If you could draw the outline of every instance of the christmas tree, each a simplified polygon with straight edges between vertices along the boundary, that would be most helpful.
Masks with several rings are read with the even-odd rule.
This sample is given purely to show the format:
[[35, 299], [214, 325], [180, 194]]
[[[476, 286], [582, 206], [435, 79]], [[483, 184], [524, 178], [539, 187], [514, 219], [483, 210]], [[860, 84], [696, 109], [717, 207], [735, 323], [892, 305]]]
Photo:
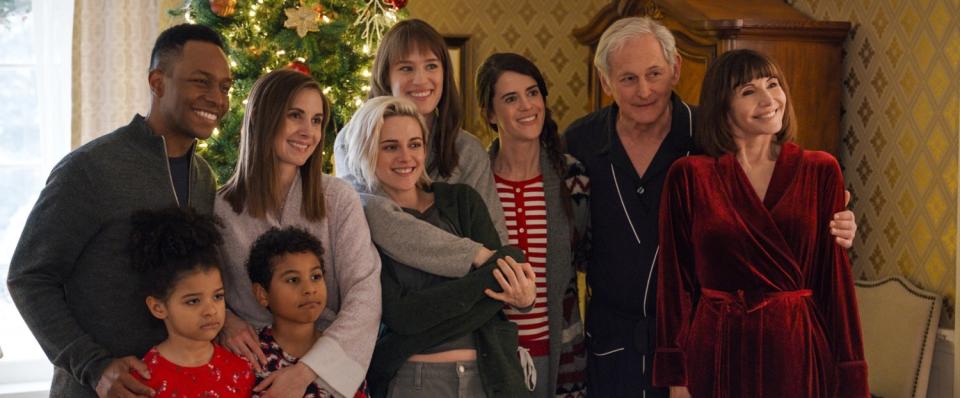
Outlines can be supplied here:
[[230, 109], [211, 138], [200, 144], [200, 152], [211, 165], [222, 183], [232, 175], [239, 149], [240, 130], [246, 99], [253, 84], [259, 76], [279, 68], [292, 68], [312, 76], [319, 82], [333, 109], [332, 121], [324, 133], [323, 154], [326, 172], [331, 172], [332, 146], [336, 133], [367, 96], [370, 62], [379, 40], [386, 29], [401, 18], [406, 0], [188, 0], [183, 8], [172, 12], [185, 15], [186, 21], [209, 26], [219, 32], [226, 41], [228, 57], [235, 81], [230, 94]]

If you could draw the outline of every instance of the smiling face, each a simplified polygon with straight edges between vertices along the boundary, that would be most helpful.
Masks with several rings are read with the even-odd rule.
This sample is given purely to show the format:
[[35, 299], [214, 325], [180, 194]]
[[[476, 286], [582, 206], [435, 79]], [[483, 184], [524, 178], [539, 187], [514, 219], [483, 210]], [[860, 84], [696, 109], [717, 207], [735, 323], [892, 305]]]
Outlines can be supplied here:
[[294, 168], [303, 166], [313, 153], [318, 145], [322, 140], [322, 132], [324, 116], [323, 98], [319, 92], [312, 88], [305, 88], [298, 91], [292, 99], [290, 106], [286, 109], [278, 130], [274, 137], [274, 151], [281, 168]]
[[443, 64], [437, 55], [429, 51], [421, 51], [416, 49], [389, 66], [389, 81], [392, 95], [410, 99], [416, 104], [419, 113], [426, 116], [431, 115], [437, 107], [443, 92], [444, 71]]
[[489, 123], [497, 125], [498, 131], [503, 139], [508, 139], [524, 141], [537, 141], [544, 127], [545, 107], [544, 98], [535, 80], [530, 76], [510, 71], [506, 71], [500, 75], [494, 87], [494, 93], [491, 108], [488, 117]]
[[381, 187], [390, 197], [396, 201], [404, 194], [416, 190], [418, 181], [424, 172], [424, 163], [426, 155], [424, 145], [424, 133], [418, 120], [409, 116], [392, 116], [384, 119], [378, 146], [377, 161], [374, 174]]
[[224, 289], [220, 271], [215, 268], [194, 271], [180, 278], [167, 298], [163, 300], [153, 297], [147, 297], [147, 307], [155, 317], [164, 321], [169, 336], [173, 339], [181, 339], [199, 342], [208, 342], [214, 339], [224, 324], [225, 312]]
[[258, 283], [254, 283], [254, 293], [259, 303], [270, 310], [274, 317], [275, 321], [303, 324], [311, 324], [317, 320], [324, 310], [327, 298], [327, 292], [320, 260], [312, 251], [286, 253], [271, 260], [272, 274], [268, 291]]
[[157, 133], [177, 139], [207, 139], [229, 108], [229, 91], [232, 85], [232, 79], [225, 55], [219, 47], [211, 43], [192, 40], [183, 45], [181, 53], [165, 67], [169, 70], [156, 69], [150, 72], [149, 81], [154, 98], [150, 116]]
[[668, 64], [660, 44], [652, 33], [627, 40], [621, 48], [609, 54], [609, 75], [601, 80], [603, 90], [614, 99], [620, 110], [619, 118], [629, 124], [651, 125], [668, 117], [669, 107], [672, 90], [679, 80], [680, 63], [678, 58], [672, 67]]
[[743, 139], [766, 135], [773, 137], [783, 129], [784, 114], [787, 102], [787, 97], [777, 77], [761, 77], [741, 85], [734, 89], [730, 102], [730, 109], [727, 117], [733, 137], [737, 139]]

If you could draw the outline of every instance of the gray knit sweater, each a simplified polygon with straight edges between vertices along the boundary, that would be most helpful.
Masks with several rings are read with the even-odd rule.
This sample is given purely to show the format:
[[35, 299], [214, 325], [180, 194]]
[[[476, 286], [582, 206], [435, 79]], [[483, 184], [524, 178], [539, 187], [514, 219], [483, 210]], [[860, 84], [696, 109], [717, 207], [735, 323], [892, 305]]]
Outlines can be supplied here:
[[[470, 271], [472, 261], [481, 244], [448, 233], [405, 212], [391, 200], [374, 192], [364, 192], [364, 188], [345, 172], [346, 168], [342, 160], [347, 152], [339, 134], [334, 145], [335, 170], [338, 176], [349, 182], [359, 191], [373, 239], [386, 254], [397, 261], [440, 276], [461, 277]], [[443, 179], [434, 173], [430, 176], [435, 181], [468, 184], [481, 195], [502, 242], [508, 239], [503, 213], [491, 171], [489, 157], [478, 138], [461, 129], [456, 144], [460, 160], [449, 178]], [[408, 245], [410, 237], [416, 237], [418, 244], [416, 248]], [[427, 165], [433, 159], [432, 150], [427, 156]]]
[[[55, 368], [50, 397], [96, 397], [94, 389], [105, 367], [115, 358], [130, 355], [140, 357], [166, 337], [164, 326], [150, 315], [144, 303], [144, 296], [138, 289], [138, 276], [132, 269], [127, 246], [131, 229], [130, 217], [133, 212], [143, 209], [160, 209], [177, 205], [163, 138], [151, 133], [143, 117], [137, 115], [130, 124], [80, 147], [69, 154], [54, 168], [27, 221], [11, 263], [7, 282], [15, 304]], [[189, 205], [201, 213], [212, 212], [215, 185], [211, 170], [203, 159], [193, 154], [189, 177]]]
[[261, 220], [246, 213], [237, 214], [220, 194], [215, 201], [215, 213], [224, 220], [222, 254], [227, 304], [230, 309], [257, 328], [272, 324], [272, 314], [256, 302], [245, 266], [251, 245], [262, 234], [272, 227], [296, 226], [305, 229], [319, 239], [324, 250], [325, 280], [327, 291], [327, 306], [318, 321], [318, 328], [323, 329], [323, 335], [300, 360], [318, 374], [318, 382], [331, 388], [340, 396], [352, 396], [362, 382], [371, 358], [379, 327], [381, 313], [380, 258], [370, 238], [368, 227], [356, 192], [345, 181], [326, 175], [322, 176], [325, 210], [325, 217], [319, 222], [308, 221], [301, 213], [302, 203], [302, 184], [298, 173], [288, 193], [279, 218], [269, 215]]

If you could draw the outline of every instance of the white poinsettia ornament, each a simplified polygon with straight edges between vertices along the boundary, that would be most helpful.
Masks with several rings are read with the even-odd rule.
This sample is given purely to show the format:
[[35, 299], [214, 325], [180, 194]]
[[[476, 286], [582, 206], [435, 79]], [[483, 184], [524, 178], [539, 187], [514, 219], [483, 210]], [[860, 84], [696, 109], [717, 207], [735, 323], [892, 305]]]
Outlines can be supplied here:
[[318, 14], [314, 9], [307, 7], [300, 7], [296, 8], [289, 8], [284, 10], [287, 18], [284, 24], [285, 27], [295, 29], [299, 37], [304, 38], [308, 32], [314, 32], [319, 31], [317, 20]]

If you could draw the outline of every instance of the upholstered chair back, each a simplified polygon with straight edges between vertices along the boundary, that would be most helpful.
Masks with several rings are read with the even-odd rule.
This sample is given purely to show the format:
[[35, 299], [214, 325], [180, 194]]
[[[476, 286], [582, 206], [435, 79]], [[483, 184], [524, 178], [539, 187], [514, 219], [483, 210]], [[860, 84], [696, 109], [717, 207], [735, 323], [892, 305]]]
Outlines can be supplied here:
[[940, 295], [922, 290], [900, 277], [890, 277], [877, 281], [859, 281], [855, 282], [862, 328], [865, 354], [868, 365], [869, 383], [872, 394], [886, 398], [926, 398], [936, 334], [940, 317], [942, 302]]

